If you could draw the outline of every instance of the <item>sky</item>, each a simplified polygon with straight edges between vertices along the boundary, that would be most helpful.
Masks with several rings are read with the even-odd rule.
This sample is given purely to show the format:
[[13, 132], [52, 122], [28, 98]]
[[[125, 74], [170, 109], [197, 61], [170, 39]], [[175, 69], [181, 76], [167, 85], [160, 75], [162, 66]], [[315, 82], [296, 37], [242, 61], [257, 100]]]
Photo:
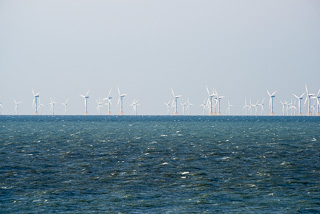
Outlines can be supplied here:
[[[19, 114], [33, 114], [32, 102], [33, 98], [32, 89], [40, 93], [41, 103], [45, 104], [41, 114], [50, 114], [49, 98], [54, 98], [58, 102], [55, 107], [55, 114], [64, 114], [64, 106], [60, 104], [69, 98], [68, 114], [84, 114], [84, 102], [80, 94], [84, 94], [90, 89], [88, 104], [89, 114], [97, 114], [97, 99], [106, 97], [112, 87], [112, 114], [119, 114], [117, 87], [123, 93], [129, 94], [124, 99], [124, 114], [132, 114], [132, 109], [129, 105], [135, 99], [139, 99], [138, 114], [149, 115], [162, 115], [167, 113], [165, 103], [172, 98], [171, 87], [178, 94], [183, 95], [178, 101], [185, 102], [189, 97], [191, 104], [190, 114], [197, 115], [202, 114], [202, 109], [199, 105], [207, 98], [206, 85], [211, 89], [215, 88], [219, 94], [225, 96], [221, 103], [221, 114], [227, 114], [228, 99], [233, 106], [230, 113], [239, 115], [244, 113], [242, 109], [246, 98], [254, 103], [265, 98], [265, 115], [269, 111], [267, 89], [271, 92], [278, 90], [275, 99], [275, 114], [281, 115], [281, 100], [294, 100], [293, 93], [301, 95], [305, 90], [306, 83], [310, 91], [316, 93], [320, 87], [320, 0], [280, 0], [275, 1], [265, 0], [259, 1], [253, 0], [160, 0], [0, 0], [0, 92], [3, 114], [15, 114], [13, 98], [22, 102], [19, 106]], [[182, 114], [182, 108], [180, 104], [177, 111]], [[101, 113], [107, 114], [106, 106]]]

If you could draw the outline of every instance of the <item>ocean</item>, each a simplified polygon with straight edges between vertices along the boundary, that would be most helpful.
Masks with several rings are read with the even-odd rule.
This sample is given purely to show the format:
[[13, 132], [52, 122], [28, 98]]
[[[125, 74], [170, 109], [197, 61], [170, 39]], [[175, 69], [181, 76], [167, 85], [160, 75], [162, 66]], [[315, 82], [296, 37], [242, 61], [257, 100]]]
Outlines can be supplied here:
[[320, 213], [320, 117], [212, 116], [33, 116], [0, 116], [0, 213]]

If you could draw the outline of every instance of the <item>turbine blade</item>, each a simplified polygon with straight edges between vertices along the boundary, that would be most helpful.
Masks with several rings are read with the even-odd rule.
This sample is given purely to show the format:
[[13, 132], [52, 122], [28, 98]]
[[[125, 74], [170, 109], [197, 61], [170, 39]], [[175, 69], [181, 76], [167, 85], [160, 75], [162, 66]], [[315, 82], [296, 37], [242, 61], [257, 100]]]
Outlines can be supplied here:
[[270, 98], [271, 95], [269, 91], [267, 89], [267, 92]]
[[171, 91], [174, 97], [175, 97], [174, 91], [171, 87]]

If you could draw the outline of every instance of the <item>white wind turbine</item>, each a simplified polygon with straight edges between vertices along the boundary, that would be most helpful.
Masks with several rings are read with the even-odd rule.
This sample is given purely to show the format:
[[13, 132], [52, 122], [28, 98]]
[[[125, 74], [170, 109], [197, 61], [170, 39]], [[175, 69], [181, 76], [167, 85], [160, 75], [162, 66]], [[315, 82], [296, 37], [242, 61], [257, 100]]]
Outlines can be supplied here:
[[282, 114], [284, 117], [285, 113], [285, 102], [284, 102], [280, 100], [280, 102], [282, 106]]
[[118, 105], [118, 107], [120, 103], [120, 115], [123, 115], [124, 114], [123, 109], [123, 99], [126, 95], [127, 97], [127, 94], [122, 94], [121, 95], [120, 90], [118, 86], [118, 95], [119, 93]]
[[63, 106], [64, 104], [65, 111], [65, 115], [67, 115], [67, 110], [68, 100], [70, 99], [67, 99], [65, 103], [61, 103]]
[[98, 104], [97, 107], [98, 114], [101, 115], [101, 108], [103, 108], [103, 104], [102, 100], [98, 99], [100, 100], [96, 100], [97, 104]]
[[218, 115], [221, 115], [220, 107], [221, 99], [222, 99], [226, 96], [219, 96], [216, 90], [215, 89], [215, 93], [218, 105]]
[[3, 106], [1, 100], [1, 96], [0, 99], [0, 116], [1, 114], [1, 110]]
[[247, 101], [245, 97], [245, 103], [243, 107], [243, 111], [244, 110], [246, 115], [248, 115], [248, 113], [251, 107], [249, 107], [251, 106], [247, 104]]
[[208, 107], [207, 102], [208, 102], [207, 98], [205, 98], [203, 103], [199, 105], [202, 107], [203, 111], [203, 115], [205, 115], [205, 111]]
[[49, 102], [50, 106], [50, 110], [52, 111], [52, 115], [54, 115], [54, 105], [56, 104], [55, 100], [50, 98], [50, 104]]
[[261, 107], [261, 115], [263, 115], [264, 109], [264, 99], [261, 101], [263, 102], [256, 104]]
[[32, 88], [33, 97], [34, 95], [33, 104], [34, 109], [35, 107], [34, 115], [37, 115], [38, 113], [38, 100], [40, 92], [37, 93], [36, 94]]
[[316, 100], [317, 102], [317, 109], [316, 116], [320, 116], [320, 88], [316, 96], [314, 97], [312, 98], [314, 99], [318, 99]]
[[108, 115], [111, 115], [111, 109], [110, 111], [112, 103], [111, 102], [112, 97], [111, 96], [112, 88], [111, 88], [107, 97], [103, 99], [103, 100], [107, 101], [106, 105], [108, 106]]
[[87, 99], [90, 97], [88, 96], [90, 91], [89, 89], [85, 95], [80, 94], [80, 96], [84, 98], [85, 104], [85, 110], [84, 115], [87, 115], [88, 114], [87, 107]]
[[187, 105], [187, 102], [182, 103], [181, 101], [180, 103], [182, 106], [183, 111], [182, 109], [183, 115], [185, 115], [185, 109]]
[[131, 102], [130, 106], [132, 106], [133, 110], [133, 115], [137, 115], [137, 106], [141, 104], [138, 103], [139, 99], [137, 100], [135, 99]]
[[170, 111], [170, 107], [171, 101], [170, 99], [167, 103], [163, 103], [167, 106], [167, 115], [169, 115]]
[[315, 94], [311, 93], [308, 92], [308, 89], [306, 84], [305, 83], [306, 95], [307, 97], [304, 104], [305, 106], [308, 101], [308, 109], [307, 116], [311, 116], [311, 106], [310, 104], [311, 100], [310, 102], [311, 97], [315, 96]]
[[298, 100], [298, 115], [301, 116], [302, 114], [301, 104], [303, 97], [305, 93], [302, 94], [302, 95], [298, 97], [296, 94], [293, 94], [295, 98], [296, 97]]
[[231, 107], [235, 106], [229, 103], [231, 102], [228, 100], [228, 106], [227, 111], [230, 116], [231, 114]]
[[38, 110], [39, 108], [39, 113], [42, 114], [42, 109], [44, 106], [44, 104], [42, 104], [40, 98], [39, 99], [39, 103]]
[[[315, 115], [315, 109], [316, 99], [310, 107], [311, 110], [312, 108], [311, 115]], [[311, 98], [314, 99], [314, 97]]]
[[16, 114], [17, 116], [18, 114], [18, 105], [22, 103], [21, 102], [17, 102], [14, 98], [15, 109], [14, 107]]
[[270, 93], [267, 89], [268, 97], [269, 95], [269, 100], [270, 114], [272, 117], [274, 114], [274, 101], [273, 100], [277, 91], [274, 91], [271, 95]]
[[251, 103], [251, 101], [250, 99], [251, 107], [254, 107], [255, 109], [255, 115], [257, 115], [257, 109], [259, 101], [259, 100], [254, 104]]
[[186, 114], [190, 115], [190, 107], [194, 104], [190, 103], [189, 98], [187, 99], [187, 103], [186, 110], [189, 112]]
[[174, 107], [175, 108], [174, 115], [178, 115], [177, 109], [178, 107], [178, 98], [182, 97], [182, 95], [175, 95], [174, 91], [171, 87], [171, 89], [173, 96], [172, 107]]
[[213, 115], [214, 114], [213, 111], [213, 100], [215, 95], [216, 95], [214, 91], [215, 91], [214, 88], [212, 93], [211, 94], [208, 88], [208, 86], [206, 86], [206, 88], [209, 98], [208, 97], [209, 105], [209, 115]]

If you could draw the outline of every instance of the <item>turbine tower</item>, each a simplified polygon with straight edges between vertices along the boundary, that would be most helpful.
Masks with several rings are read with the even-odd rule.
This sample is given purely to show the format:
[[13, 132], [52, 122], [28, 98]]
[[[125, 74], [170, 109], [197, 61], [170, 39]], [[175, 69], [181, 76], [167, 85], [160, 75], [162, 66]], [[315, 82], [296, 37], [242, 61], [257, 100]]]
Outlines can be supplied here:
[[301, 116], [302, 115], [301, 104], [303, 97], [305, 93], [304, 93], [299, 97], [295, 94], [293, 94], [295, 98], [296, 97], [298, 100], [298, 115]]
[[213, 101], [214, 97], [216, 94], [214, 93], [214, 88], [212, 93], [209, 92], [208, 86], [206, 86], [206, 88], [209, 98], [208, 97], [209, 105], [209, 115], [214, 115], [213, 110]]
[[137, 106], [141, 104], [138, 103], [139, 99], [137, 100], [135, 99], [131, 102], [130, 106], [132, 106], [133, 110], [133, 115], [137, 115]]
[[119, 86], [118, 88], [119, 97], [118, 102], [118, 106], [120, 103], [120, 115], [123, 115], [124, 114], [123, 109], [123, 99], [126, 95], [127, 97], [127, 94], [121, 94], [120, 91]]
[[18, 115], [18, 105], [22, 103], [21, 102], [17, 102], [14, 98], [15, 107], [16, 115]]
[[269, 95], [269, 100], [270, 114], [272, 117], [274, 114], [274, 104], [273, 100], [277, 91], [274, 91], [271, 95], [270, 93], [267, 89], [268, 97]]
[[178, 107], [178, 98], [182, 97], [182, 95], [175, 95], [174, 91], [171, 87], [171, 89], [173, 96], [172, 107], [174, 107], [175, 108], [174, 115], [178, 115], [177, 109]]
[[107, 97], [103, 99], [103, 100], [107, 101], [106, 105], [108, 106], [108, 115], [111, 115], [111, 109], [110, 111], [112, 103], [111, 102], [112, 97], [111, 96], [112, 88], [111, 88]]
[[52, 111], [52, 115], [54, 115], [54, 105], [57, 103], [54, 101], [55, 100], [50, 98], [50, 104], [49, 102], [50, 106], [50, 110]]
[[215, 93], [218, 104], [218, 115], [221, 115], [220, 107], [221, 99], [222, 99], [226, 96], [219, 96], [216, 90], [215, 89]]
[[64, 104], [65, 110], [65, 115], [67, 115], [67, 110], [68, 100], [70, 99], [67, 99], [65, 103], [61, 103], [63, 106]]
[[163, 103], [167, 106], [167, 115], [169, 115], [170, 111], [170, 105], [171, 101], [170, 99], [167, 103]]
[[32, 88], [33, 97], [34, 95], [33, 104], [34, 109], [35, 107], [34, 115], [38, 115], [38, 100], [40, 92], [37, 93], [36, 94]]
[[87, 106], [87, 99], [90, 97], [88, 95], [90, 91], [89, 89], [85, 95], [80, 94], [80, 96], [84, 98], [85, 104], [85, 110], [84, 115], [88, 115]]
[[307, 97], [304, 104], [305, 106], [308, 101], [308, 109], [307, 116], [311, 116], [312, 115], [311, 112], [311, 106], [310, 104], [311, 100], [310, 102], [311, 97], [315, 96], [315, 94], [311, 93], [308, 92], [308, 89], [306, 84], [305, 83], [306, 95]]

